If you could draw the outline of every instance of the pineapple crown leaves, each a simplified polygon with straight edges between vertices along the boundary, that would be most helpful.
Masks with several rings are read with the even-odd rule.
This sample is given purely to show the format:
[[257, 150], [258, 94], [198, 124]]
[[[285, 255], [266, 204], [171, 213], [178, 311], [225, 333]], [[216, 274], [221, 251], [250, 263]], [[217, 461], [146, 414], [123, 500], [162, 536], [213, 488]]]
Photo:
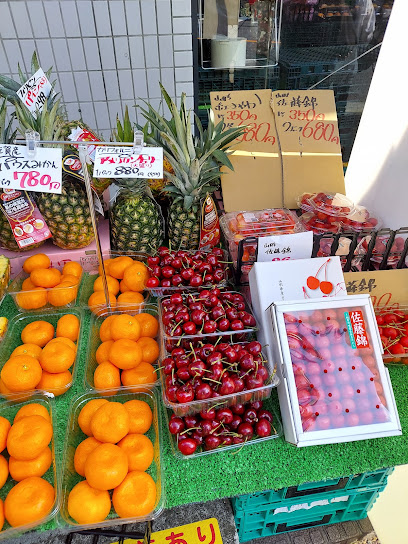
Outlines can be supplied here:
[[116, 130], [112, 131], [111, 141], [130, 142], [134, 142], [134, 127], [133, 127], [129, 117], [128, 107], [126, 106], [125, 112], [123, 120], [123, 126], [119, 118], [119, 115], [117, 115], [116, 120]]
[[12, 112], [8, 123], [6, 127], [7, 102], [5, 98], [0, 107], [0, 144], [5, 144], [14, 142], [15, 138], [16, 138], [17, 130], [12, 131], [12, 125], [14, 120], [16, 116], [15, 112]]
[[15, 106], [15, 110], [19, 125], [18, 131], [25, 137], [26, 130], [33, 130], [39, 133], [41, 140], [59, 140], [62, 128], [63, 128], [63, 119], [59, 114], [60, 101], [58, 100], [53, 106], [51, 110], [47, 109], [49, 104], [45, 103], [41, 112], [36, 118], [24, 106], [17, 103]]
[[164, 189], [164, 192], [170, 193], [175, 201], [183, 200], [185, 210], [190, 209], [194, 202], [198, 200], [202, 194], [213, 191], [218, 187], [212, 183], [220, 180], [219, 163], [233, 170], [232, 165], [228, 157], [228, 150], [234, 140], [244, 133], [245, 127], [231, 128], [223, 131], [223, 121], [214, 126], [214, 118], [210, 116], [207, 130], [204, 130], [197, 116], [195, 118], [199, 135], [194, 137], [192, 133], [192, 111], [185, 108], [185, 93], [181, 94], [180, 110], [160, 83], [162, 94], [172, 116], [169, 122], [145, 101], [146, 108], [140, 108], [143, 115], [153, 129], [147, 142], [163, 147], [165, 155], [174, 170], [174, 174], [165, 171], [165, 176], [169, 183]]

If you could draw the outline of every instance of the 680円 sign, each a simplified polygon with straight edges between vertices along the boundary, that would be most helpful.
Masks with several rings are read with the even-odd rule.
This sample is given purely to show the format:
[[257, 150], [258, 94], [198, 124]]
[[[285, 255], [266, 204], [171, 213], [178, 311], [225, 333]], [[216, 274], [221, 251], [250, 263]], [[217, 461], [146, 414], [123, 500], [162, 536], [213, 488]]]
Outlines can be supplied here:
[[62, 150], [59, 148], [37, 148], [36, 153], [34, 158], [28, 157], [26, 146], [16, 145], [0, 145], [0, 189], [17, 189], [40, 192], [55, 193], [61, 194], [62, 182]]
[[163, 149], [158, 147], [145, 147], [141, 153], [132, 153], [132, 148], [120, 147], [103, 147], [101, 146], [97, 148], [94, 165], [93, 177], [98, 178], [163, 178]]

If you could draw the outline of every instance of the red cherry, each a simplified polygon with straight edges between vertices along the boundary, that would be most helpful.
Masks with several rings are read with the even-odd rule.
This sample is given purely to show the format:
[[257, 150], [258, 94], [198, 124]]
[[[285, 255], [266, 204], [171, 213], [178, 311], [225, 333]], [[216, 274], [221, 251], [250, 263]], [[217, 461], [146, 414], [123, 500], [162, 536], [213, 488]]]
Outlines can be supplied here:
[[254, 433], [252, 425], [246, 422], [242, 422], [244, 423], [241, 423], [237, 430], [239, 434], [241, 434], [244, 438], [248, 439], [252, 438]]
[[197, 441], [192, 438], [187, 438], [178, 443], [178, 448], [180, 452], [184, 455], [189, 455], [193, 454], [196, 450], [198, 446], [198, 445]]
[[262, 437], [266, 437], [271, 435], [272, 431], [272, 427], [270, 422], [266, 419], [264, 418], [260, 420], [255, 424], [255, 432], [258, 436]]
[[164, 278], [168, 279], [172, 277], [175, 273], [175, 271], [173, 267], [169, 266], [164, 266], [162, 269], [162, 274]]
[[146, 282], [146, 287], [151, 288], [155, 288], [159, 286], [160, 284], [160, 282], [158, 278], [154, 277], [150, 277]]
[[176, 394], [176, 397], [178, 402], [183, 404], [189, 402], [191, 402], [194, 398], [194, 392], [190, 384], [185, 384], [179, 388]]
[[178, 434], [185, 430], [185, 425], [183, 419], [179, 417], [175, 417], [170, 420], [169, 425], [169, 430], [171, 434]]
[[195, 392], [197, 400], [204, 400], [212, 397], [213, 390], [212, 389], [208, 384], [204, 383], [200, 385], [199, 385], [196, 390]]
[[196, 274], [197, 275], [193, 275], [190, 280], [190, 286], [194, 287], [198, 287], [202, 285], [203, 281], [201, 276]]

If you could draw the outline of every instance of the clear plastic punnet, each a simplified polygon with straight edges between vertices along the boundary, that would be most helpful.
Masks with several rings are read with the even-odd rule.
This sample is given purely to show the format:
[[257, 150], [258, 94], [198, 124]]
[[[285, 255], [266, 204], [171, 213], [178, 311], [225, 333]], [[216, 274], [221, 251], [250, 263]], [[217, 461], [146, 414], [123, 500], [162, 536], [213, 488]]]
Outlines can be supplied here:
[[78, 424], [78, 417], [83, 407], [89, 402], [95, 399], [101, 399], [101, 395], [94, 391], [81, 394], [73, 399], [68, 417], [65, 439], [62, 472], [62, 493], [60, 515], [67, 524], [78, 529], [87, 529], [116, 526], [120, 524], [144, 522], [152, 520], [159, 516], [163, 510], [165, 504], [161, 447], [161, 416], [158, 404], [158, 396], [156, 388], [145, 385], [138, 388], [126, 389], [114, 389], [107, 392], [106, 400], [122, 404], [134, 400], [143, 401], [148, 404], [152, 412], [152, 425], [145, 435], [152, 441], [154, 452], [153, 461], [146, 471], [153, 479], [156, 485], [156, 499], [154, 507], [151, 512], [145, 515], [128, 518], [120, 518], [111, 505], [111, 510], [106, 519], [97, 523], [81, 524], [72, 518], [68, 509], [68, 501], [69, 495], [74, 486], [85, 479], [76, 472], [74, 465], [74, 457], [77, 446], [87, 438]]
[[283, 402], [290, 402], [294, 428], [284, 431], [297, 437], [294, 441], [299, 445], [307, 445], [357, 440], [400, 434], [401, 430], [390, 380], [382, 360], [382, 349], [373, 307], [369, 295], [356, 295], [327, 300], [323, 299], [311, 301], [277, 303], [273, 305], [274, 322], [279, 338], [279, 347], [284, 368], [285, 382], [288, 397]]
[[[22, 270], [12, 281], [8, 287], [7, 292], [13, 299], [17, 307], [20, 312], [34, 312], [47, 310], [54, 310], [60, 307], [71, 307], [76, 305], [78, 292], [83, 276], [79, 277], [76, 283], [69, 281], [51, 288], [47, 288], [41, 289], [37, 288], [23, 289], [23, 282], [31, 276]], [[54, 267], [62, 273], [63, 265]]]
[[[140, 309], [130, 309], [124, 312], [119, 310], [106, 310], [97, 316], [93, 314], [90, 319], [90, 325], [87, 349], [87, 354], [85, 366], [85, 387], [88, 389], [99, 389], [95, 385], [94, 374], [99, 365], [96, 353], [102, 342], [100, 338], [100, 329], [104, 321], [111, 316], [115, 316], [123, 314], [135, 315], [142, 313], [146, 313], [158, 319], [158, 311], [156, 306], [151, 304], [138, 308]], [[160, 329], [155, 338], [159, 345], [161, 345], [160, 334]], [[157, 367], [157, 361], [152, 364]], [[122, 382], [122, 370], [121, 373], [121, 384]]]
[[[226, 409], [226, 405], [220, 405], [214, 410], [207, 412], [204, 417], [200, 414], [181, 418], [166, 410], [166, 422], [170, 437], [170, 441], [174, 455], [181, 459], [190, 459], [218, 452], [225, 452], [246, 446], [255, 445], [282, 436], [282, 426], [276, 410], [272, 407], [270, 402], [258, 401], [254, 403], [239, 404]], [[181, 445], [187, 437], [190, 441]], [[214, 421], [219, 416], [218, 424]], [[176, 417], [176, 422], [172, 421]], [[189, 428], [191, 424], [195, 425]]]
[[[49, 447], [51, 451], [52, 460], [49, 469], [40, 477], [54, 487], [55, 492], [55, 496], [53, 504], [51, 508], [42, 518], [24, 525], [13, 527], [5, 520], [3, 527], [0, 533], [0, 540], [15, 538], [22, 534], [35, 528], [43, 527], [50, 520], [55, 517], [59, 510], [61, 498], [61, 483], [56, 461], [55, 452], [55, 430], [57, 427], [57, 421], [55, 411], [55, 402], [52, 395], [44, 394], [41, 392], [37, 392], [29, 398], [23, 398], [17, 395], [13, 398], [2, 402], [0, 406], [0, 416], [8, 420], [12, 424], [17, 413], [20, 409], [31, 404], [37, 404], [43, 407], [48, 411], [54, 431]], [[9, 475], [5, 483], [0, 491], [0, 498], [4, 501], [9, 493], [18, 482]], [[3, 455], [9, 456], [3, 452]]]
[[343, 217], [347, 217], [355, 211], [355, 204], [347, 197], [340, 193], [319, 192], [311, 194], [305, 193], [299, 197], [298, 204], [301, 209], [306, 212], [311, 211], [318, 215], [319, 219], [325, 220], [327, 215], [339, 219]]
[[350, 230], [358, 233], [364, 231], [378, 230], [381, 226], [380, 220], [366, 208], [364, 206], [356, 205], [354, 211], [345, 217], [341, 218], [341, 223], [344, 230]]
[[336, 234], [341, 231], [341, 223], [333, 216], [326, 216], [326, 219], [319, 218], [318, 214], [311, 212], [304, 212], [299, 218], [300, 223], [302, 224], [305, 230], [312, 231], [316, 234], [325, 234], [329, 233]]
[[268, 209], [257, 211], [244, 211], [239, 213], [231, 212], [224, 214], [220, 219], [220, 224], [226, 239], [237, 243], [247, 237], [257, 237], [268, 236], [276, 234], [289, 234], [301, 231], [301, 226], [295, 213], [287, 209]]
[[159, 318], [165, 349], [169, 351], [179, 346], [183, 347], [197, 344], [201, 341], [214, 344], [218, 341], [235, 342], [250, 340], [258, 329], [257, 323], [249, 303], [243, 294], [232, 291], [222, 291], [218, 289], [202, 290], [198, 293], [178, 293], [159, 299]]
[[383, 359], [385, 364], [399, 364], [408, 365], [408, 306], [390, 307], [385, 306], [381, 308], [376, 308], [375, 312], [381, 340], [384, 352]]
[[[0, 371], [11, 357], [15, 349], [24, 343], [21, 337], [21, 333], [26, 326], [36, 321], [44, 321], [52, 325], [56, 331], [58, 320], [65, 315], [71, 314], [77, 317], [80, 322], [75, 358], [72, 366], [68, 369], [71, 374], [71, 378], [68, 383], [51, 388], [48, 392], [59, 396], [65, 393], [72, 385], [76, 378], [80, 351], [82, 346], [82, 336], [84, 312], [82, 309], [76, 307], [68, 310], [56, 309], [52, 312], [19, 314], [9, 320], [8, 328], [3, 340], [0, 344]], [[36, 389], [32, 390], [23, 393], [29, 396], [36, 393]], [[22, 393], [16, 391], [16, 394], [21, 395]], [[41, 389], [38, 385], [37, 389]]]
[[[163, 401], [166, 407], [171, 409], [178, 416], [184, 416], [208, 410], [214, 407], [227, 406], [250, 402], [260, 401], [270, 397], [272, 389], [277, 386], [279, 382], [274, 361], [268, 361], [258, 341], [244, 342], [236, 342], [220, 337], [220, 342], [214, 345], [208, 344], [206, 339], [202, 339], [198, 344], [185, 349], [179, 347], [167, 352], [162, 344], [162, 351], [160, 373]], [[239, 349], [243, 350], [242, 354], [245, 358], [240, 359]]]

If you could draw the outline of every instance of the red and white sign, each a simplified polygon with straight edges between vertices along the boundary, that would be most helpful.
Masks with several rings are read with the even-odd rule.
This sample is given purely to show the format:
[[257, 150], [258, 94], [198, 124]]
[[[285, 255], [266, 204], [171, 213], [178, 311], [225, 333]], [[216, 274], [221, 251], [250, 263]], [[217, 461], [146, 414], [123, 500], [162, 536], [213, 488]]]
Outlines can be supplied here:
[[0, 192], [0, 209], [5, 215], [9, 223], [16, 241], [20, 248], [25, 248], [31, 245], [44, 241], [52, 236], [44, 219], [37, 207], [25, 191], [16, 191], [12, 189], [5, 189], [4, 192]]
[[163, 148], [157, 147], [145, 147], [141, 153], [132, 153], [132, 149], [128, 147], [107, 147], [98, 146], [95, 157], [94, 166], [93, 177], [98, 178], [163, 178]]
[[363, 349], [369, 347], [369, 342], [364, 319], [363, 313], [360, 309], [349, 312], [350, 320], [355, 343], [357, 349]]
[[62, 150], [59, 148], [42, 148], [38, 147], [34, 157], [28, 157], [26, 145], [0, 145], [0, 189], [13, 189], [52, 193], [61, 193], [62, 185]]
[[41, 68], [31, 77], [16, 91], [21, 100], [31, 113], [35, 115], [37, 112], [41, 112], [46, 101], [52, 90], [52, 86], [42, 69]]

